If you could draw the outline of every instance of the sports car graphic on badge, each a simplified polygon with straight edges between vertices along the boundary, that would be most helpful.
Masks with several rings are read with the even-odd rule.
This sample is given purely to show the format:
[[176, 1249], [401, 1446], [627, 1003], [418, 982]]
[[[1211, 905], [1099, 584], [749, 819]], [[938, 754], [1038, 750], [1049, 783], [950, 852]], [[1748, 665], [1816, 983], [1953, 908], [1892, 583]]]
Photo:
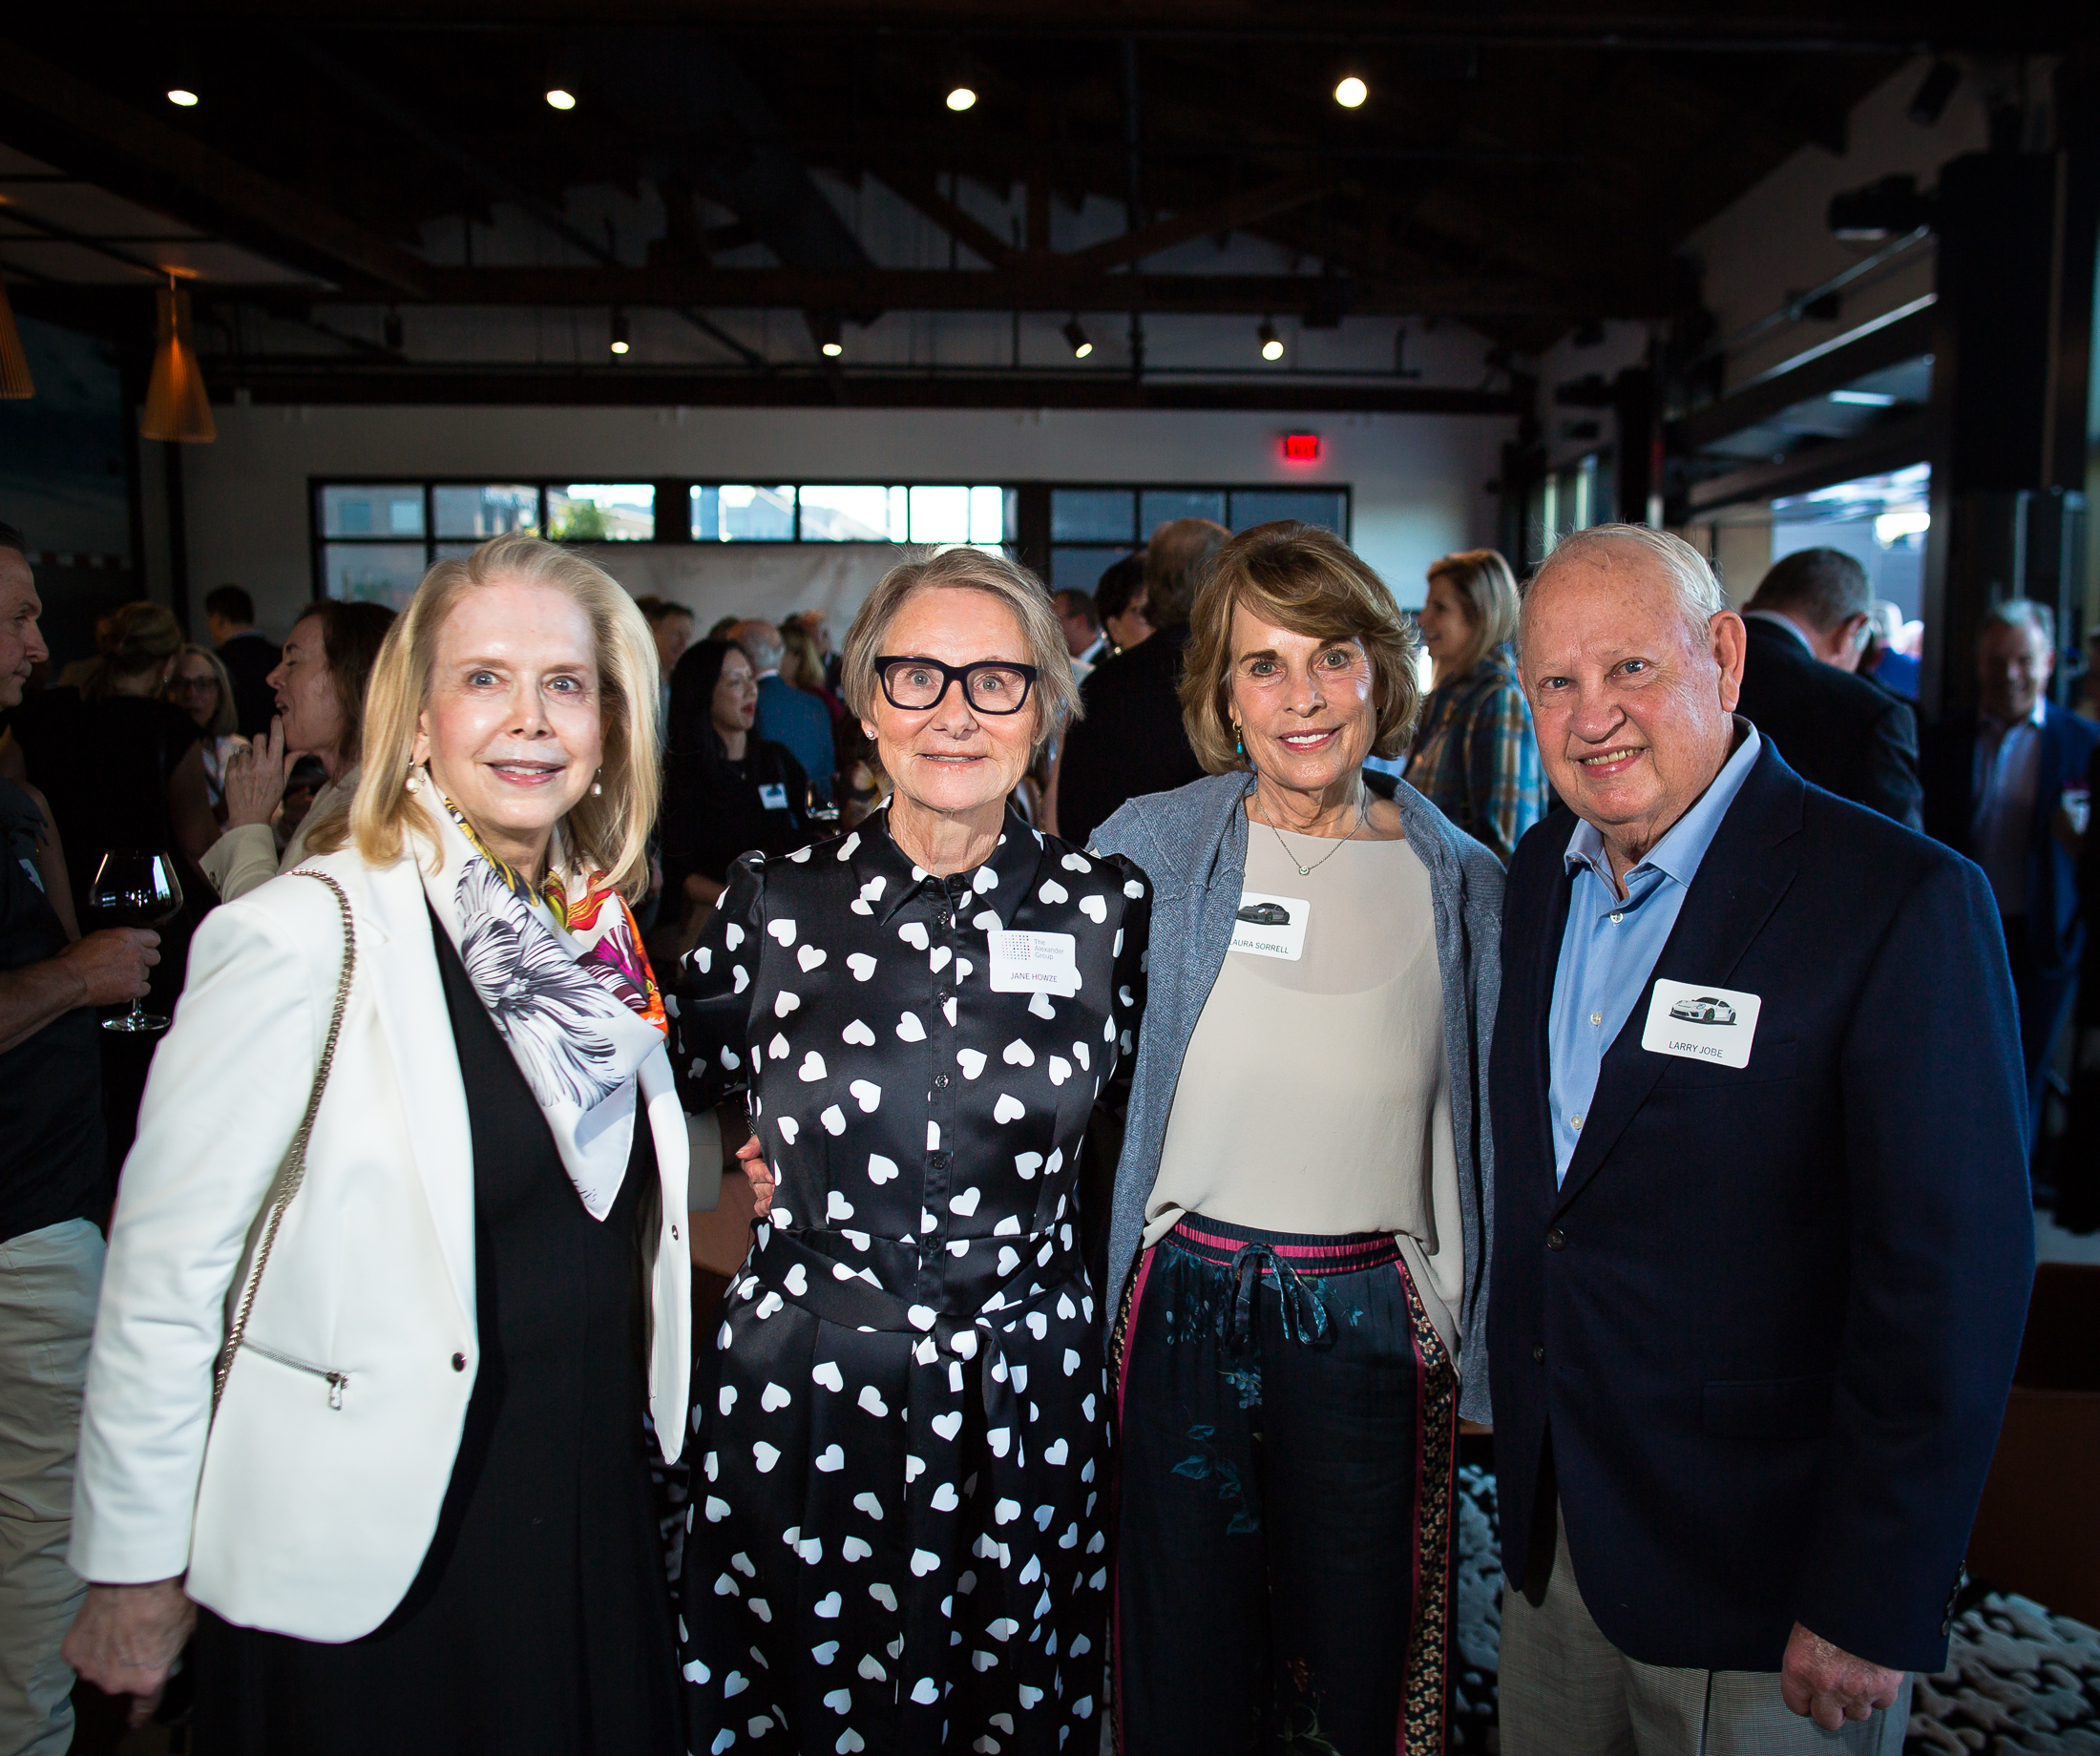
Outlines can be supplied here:
[[1267, 926], [1285, 926], [1290, 924], [1290, 913], [1284, 906], [1272, 902], [1246, 903], [1237, 911], [1237, 919], [1252, 924]]
[[1670, 1008], [1670, 1017], [1712, 1024], [1732, 1025], [1737, 1023], [1737, 1014], [1733, 1007], [1715, 997], [1708, 995], [1687, 998], [1679, 1001]]

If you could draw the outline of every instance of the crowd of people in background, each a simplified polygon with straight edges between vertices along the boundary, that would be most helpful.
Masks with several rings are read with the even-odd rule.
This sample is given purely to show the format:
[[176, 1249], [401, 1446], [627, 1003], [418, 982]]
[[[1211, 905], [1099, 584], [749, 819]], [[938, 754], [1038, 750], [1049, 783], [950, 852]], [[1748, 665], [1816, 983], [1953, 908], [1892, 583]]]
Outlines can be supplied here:
[[[1402, 610], [1341, 540], [1295, 525], [1235, 535], [1195, 517], [1164, 524], [1091, 589], [1044, 591], [1031, 575], [982, 556], [892, 573], [840, 648], [823, 613], [724, 617], [703, 633], [690, 607], [661, 596], [629, 600], [588, 564], [517, 538], [482, 575], [480, 559], [443, 563], [400, 631], [378, 603], [323, 600], [274, 642], [248, 594], [224, 584], [204, 601], [210, 643], [195, 643], [165, 606], [130, 602], [106, 612], [94, 654], [52, 677], [21, 533], [0, 525], [0, 1394], [13, 1397], [23, 1348], [49, 1360], [0, 1482], [10, 1535], [0, 1644], [41, 1645], [23, 1682], [0, 1664], [0, 1710], [65, 1717], [57, 1639], [81, 1609], [62, 1558], [102, 1228], [138, 1126], [153, 1039], [96, 1031], [83, 1007], [150, 997], [165, 1013], [189, 979], [194, 940], [216, 998], [186, 998], [260, 1066], [256, 970], [228, 991], [231, 929], [204, 930], [219, 906], [318, 859], [356, 888], [375, 918], [410, 922], [430, 1029], [458, 1044], [465, 1089], [446, 1098], [476, 1146], [475, 1199], [499, 1200], [477, 1157], [532, 1056], [482, 1027], [472, 933], [426, 935], [423, 894], [385, 851], [427, 815], [587, 967], [628, 1101], [661, 1134], [674, 1114], [830, 1079], [822, 1055], [785, 1064], [787, 1036], [754, 1012], [761, 991], [786, 1032], [800, 1001], [785, 983], [825, 962], [960, 933], [977, 896], [1010, 876], [1095, 958], [1102, 992], [1086, 1002], [1103, 1078], [1118, 1070], [1116, 1127], [1082, 1140], [1083, 1117], [1046, 1110], [1040, 1152], [997, 1159], [1012, 1223], [1053, 1262], [1030, 1299], [1085, 1286], [1125, 1304], [1112, 1334], [1116, 1396], [1131, 1396], [1118, 1500], [1074, 1528], [1143, 1558], [1120, 1583], [1079, 1580], [1040, 1627], [1086, 1629], [1113, 1599], [1127, 1746], [1143, 1753], [1224, 1746], [1251, 1714], [1324, 1715], [1354, 1749], [1396, 1720], [1438, 1736], [1442, 1658], [1425, 1645], [1380, 1670], [1426, 1616], [1423, 1583], [1448, 1551], [1452, 1436], [1459, 1414], [1489, 1420], [1487, 1302], [1496, 1311], [1496, 1399], [1509, 1448], [1505, 1672], [1532, 1707], [1505, 1721], [1505, 1749], [1552, 1748], [1568, 1717], [1692, 1712], [1664, 1689], [1628, 1706], [1612, 1666], [1621, 1649], [1678, 1653], [1662, 1665], [1768, 1671], [1770, 1631], [1755, 1616], [1704, 1642], [1616, 1611], [1591, 1620], [1571, 1579], [1600, 1580], [1616, 1604], [1622, 1554], [1659, 1553], [1726, 1520], [1697, 1494], [1641, 1501], [1628, 1480], [1718, 1478], [1729, 1420], [1822, 1431], [1833, 1375], [1872, 1372], [1880, 1386], [1909, 1384], [1925, 1355], [1871, 1336], [1830, 1357], [1822, 1387], [1690, 1425], [1628, 1409], [1648, 1450], [1577, 1429], [1545, 1365], [1548, 1308], [1568, 1276], [1602, 1274], [1586, 1294], [1620, 1347], [1657, 1359], [1678, 1345], [1669, 1312], [1734, 1298], [1744, 1309], [1754, 1377], [1790, 1349], [1831, 1350], [1763, 1315], [1750, 1284], [1678, 1286], [1643, 1251], [1640, 1216], [1594, 1199], [1583, 1243], [1608, 1238], [1606, 1267], [1568, 1255], [1571, 1192], [1648, 1130], [1659, 1163], [1693, 1150], [1606, 1056], [1638, 998], [1633, 975], [1709, 948], [1675, 973], [1800, 999], [1816, 1051], [1780, 1036], [1764, 1048], [1826, 1098], [1883, 1117], [1889, 1140], [1964, 1092], [1977, 1176], [1942, 1204], [2006, 1271], [2024, 1246], [2003, 1201], [2021, 1154], [2064, 1223], [2100, 1229], [2100, 853], [2089, 844], [2091, 792], [2100, 784], [2100, 679], [2090, 666], [2074, 704], [2049, 700], [2059, 634], [2048, 608], [2019, 598], [1989, 610], [1974, 634], [1977, 707], [1920, 727], [1916, 625], [1876, 599], [1861, 565], [1829, 547], [1789, 554], [1748, 595], [1738, 620], [1709, 564], [1677, 539], [1620, 526], [1566, 540], [1524, 590], [1493, 549], [1442, 555], [1426, 569], [1418, 610]], [[447, 641], [505, 604], [552, 616], [541, 638], [551, 675], [579, 664], [635, 699], [608, 715], [592, 768], [521, 829], [508, 800], [472, 791], [472, 679], [448, 721], [415, 710], [446, 683]], [[1877, 1617], [1848, 1598], [1841, 1567], [1889, 1563], [1870, 1508], [1849, 1529], [1858, 1541], [1819, 1576], [1816, 1631], [1788, 1675], [1806, 1694], [1894, 1709], [1902, 1673], [1836, 1665], [1869, 1646], [1904, 1665], [1923, 1663], [1930, 1631], [1914, 1616]], [[366, 1649], [353, 1663], [259, 1642], [208, 1615], [201, 1637], [217, 1656], [221, 1723], [281, 1710], [262, 1704], [380, 1687], [413, 1641]], [[588, 1344], [560, 1353], [560, 1370], [638, 1424], [644, 1403], [682, 1429], [684, 1393], [659, 1360], [630, 1386], [610, 1338], [638, 1298], [685, 1310], [683, 1284], [602, 1254]], [[809, 1202], [788, 1124], [718, 1125], [726, 1253], [710, 1281], [697, 1230], [692, 1314], [709, 1316], [765, 1213], [771, 1176], [762, 1160], [740, 1180], [729, 1155], [789, 1160], [776, 1237]], [[736, 1599], [744, 1548], [811, 1566], [816, 1534], [792, 1524], [788, 1476], [730, 1475], [760, 1512], [692, 1484], [707, 1512], [685, 1559]], [[473, 1598], [508, 1567], [472, 1502], [447, 1498], [443, 1527], [464, 1570], [391, 1557], [403, 1615], [429, 1626], [510, 1627]], [[1989, 1053], [1928, 1033], [1943, 1090], [1922, 1108], [1915, 1046], [1848, 1056], [1843, 1020], [1896, 1006], [1907, 1019], [1932, 1014], [1926, 966], [1975, 996]], [[687, 1709], [726, 1732], [755, 1725], [721, 1671], [746, 1645], [742, 1606], [687, 1599]], [[180, 872], [183, 904], [157, 929], [96, 930], [94, 879], [117, 848], [167, 854]], [[721, 1342], [725, 1363], [693, 1385], [742, 1441], [790, 1399], [749, 1362], [775, 1346], [734, 1306]], [[442, 1305], [446, 1251], [529, 1281], [535, 1252], [598, 1248], [601, 1234], [446, 1237], [421, 1268], [373, 1285]], [[1400, 1373], [1417, 1414], [1405, 1430], [1356, 1434], [1354, 1484], [1336, 1485], [1320, 1454], [1323, 1429], [1301, 1411], [1356, 1404]], [[1802, 1206], [1759, 1213], [1754, 1250], [1771, 1277], [1796, 1276], [1788, 1309], [1815, 1310], [1818, 1252], [1833, 1247]], [[526, 1495], [546, 1460], [494, 1411], [459, 1400], [494, 1495]], [[889, 973], [840, 1014], [844, 1044], [914, 1042], [914, 990]], [[995, 792], [952, 805], [964, 781], [926, 765], [928, 728], [976, 711]], [[684, 1263], [682, 1183], [662, 1163], [610, 1181], [629, 1227], [667, 1226]], [[109, 1656], [122, 1641], [167, 1638], [181, 1599], [96, 1599], [83, 1621]], [[841, 1104], [821, 1126], [888, 1152], [923, 1123], [901, 1120], [908, 1095], [850, 1086], [859, 1114]], [[1296, 1672], [1274, 1670], [1250, 1607], [1287, 1574], [1305, 1593]], [[615, 1544], [625, 1599], [579, 1583], [592, 1613], [626, 1625], [647, 1546], [634, 1519], [570, 1518]], [[1323, 923], [1313, 950], [1269, 950], [1277, 966], [1220, 966], [1231, 944], [1311, 899]], [[1056, 1452], [1091, 1459], [1100, 1372], [1064, 1354]], [[676, 1712], [669, 1671], [624, 1694], [608, 1736], [657, 1744]], [[1949, 1390], [1983, 1405], [2018, 1313], [1992, 1306], [1990, 1331]], [[1072, 1073], [1028, 1023], [963, 1051], [965, 1075], [1002, 1055]], [[558, 1157], [589, 1204], [589, 1138], [534, 1083]], [[199, 1148], [203, 1125], [164, 1089], [146, 1105], [163, 1157]], [[482, 1304], [480, 1346], [527, 1350], [544, 1314]], [[1732, 889], [1725, 904], [1694, 905], [1702, 862], [1757, 874], [1764, 913]], [[875, 1286], [904, 1313], [905, 1285], [850, 1242], [821, 1266]], [[593, 909], [615, 867], [634, 882], [631, 950]], [[854, 1287], [823, 1322], [888, 1333], [888, 1307]], [[334, 930], [319, 888], [277, 905], [287, 932]], [[1717, 1100], [1699, 1066], [1663, 1076], [1688, 1116]], [[926, 1345], [976, 1359], [976, 1329], [943, 1310]], [[797, 1495], [834, 1469], [816, 1433], [790, 1461]], [[1015, 1453], [1013, 1479], [1063, 1508], [1067, 1483]], [[975, 1206], [922, 1217], [960, 1263]], [[1340, 1348], [1315, 1357], [1302, 1344], [1333, 1307], [1353, 1310]], [[969, 1592], [966, 1557], [943, 1549], [928, 1599]], [[814, 1216], [820, 1226], [903, 1198], [875, 1184]], [[1487, 1239], [1497, 1224], [1524, 1257], [1490, 1291]], [[1419, 1148], [1420, 1178], [1403, 1187], [1380, 1180], [1403, 1135]], [[1248, 1322], [1248, 1275], [1278, 1289], [1277, 1327]], [[863, 943], [816, 905], [831, 892], [883, 932]], [[451, 1682], [418, 1671], [416, 1713], [452, 1713]], [[1374, 1533], [1393, 1569], [1381, 1580], [1340, 1563]], [[1725, 1557], [1740, 1579], [1762, 1579], [1786, 1542]], [[1866, 1432], [1851, 1434], [1855, 1485], [1889, 1464]], [[1811, 1476], [1772, 1486], [1764, 1511], [1783, 1524]], [[1852, 1146], [1837, 1175], [1876, 1178], [1890, 1155]], [[879, 1405], [908, 1368], [866, 1364], [861, 1381]], [[901, 861], [872, 815], [925, 827]], [[816, 841], [838, 844], [807, 883], [787, 861]], [[788, 1252], [735, 1289], [746, 1299], [804, 1259]], [[583, 1670], [606, 1689], [633, 1681], [594, 1647]], [[625, 1459], [578, 1465], [632, 1496]], [[766, 896], [802, 897], [811, 919], [769, 919]], [[2023, 1137], [2009, 1160], [1998, 1128], [2025, 1099]], [[1305, 1188], [1271, 1174], [1276, 1163], [1317, 1160]], [[1646, 1274], [1647, 1312], [1610, 1303]], [[1924, 1549], [1959, 1521], [1959, 1482]], [[864, 1615], [868, 1664], [891, 1624]], [[471, 1307], [452, 1371], [475, 1355]], [[671, 1020], [640, 969], [665, 972]], [[999, 1689], [969, 1685], [988, 1726]], [[387, 765], [387, 800], [365, 781], [369, 760]], [[938, 1142], [946, 1073], [930, 1077]], [[1713, 1216], [1684, 1197], [1686, 1235]], [[434, 1453], [417, 1464], [434, 1493], [445, 1481]], [[317, 975], [290, 958], [270, 982]], [[445, 898], [430, 895], [430, 919], [448, 926]], [[789, 1672], [808, 1666], [788, 1646], [776, 1655]]]

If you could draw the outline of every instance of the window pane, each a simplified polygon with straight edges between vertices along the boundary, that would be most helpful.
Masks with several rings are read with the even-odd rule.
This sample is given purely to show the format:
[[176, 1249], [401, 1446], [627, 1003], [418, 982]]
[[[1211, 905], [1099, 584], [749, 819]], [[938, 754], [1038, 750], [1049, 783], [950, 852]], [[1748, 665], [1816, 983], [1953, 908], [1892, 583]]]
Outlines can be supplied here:
[[373, 537], [421, 537], [424, 530], [423, 491], [420, 486], [393, 485], [386, 486], [331, 486], [323, 488], [323, 534], [326, 536]]
[[433, 488], [433, 512], [436, 536], [486, 539], [512, 532], [536, 530], [538, 522], [538, 494], [536, 487], [524, 485], [495, 486], [440, 486]]
[[902, 542], [907, 539], [906, 491], [900, 488], [859, 486], [804, 486], [800, 488], [800, 537], [805, 541]]
[[1163, 523], [1184, 518], [1204, 518], [1222, 524], [1226, 522], [1226, 495], [1223, 490], [1147, 490], [1141, 494], [1138, 531], [1146, 538]]
[[910, 541], [921, 544], [961, 544], [971, 541], [970, 512], [970, 490], [963, 487], [914, 487], [910, 490]]
[[1135, 552], [1131, 547], [1057, 547], [1052, 552], [1052, 589], [1082, 589], [1091, 593], [1109, 567]]
[[970, 490], [970, 542], [978, 545], [998, 545], [1005, 540], [1005, 492], [998, 487], [975, 487]]
[[1229, 528], [1235, 533], [1279, 519], [1293, 519], [1329, 530], [1338, 536], [1347, 537], [1347, 496], [1343, 491], [1323, 490], [1279, 491], [1234, 491], [1230, 496]]
[[324, 546], [325, 592], [329, 598], [381, 602], [399, 610], [406, 608], [426, 570], [424, 544], [340, 543]]
[[1053, 541], [1131, 543], [1135, 538], [1135, 493], [1126, 490], [1058, 490], [1051, 491], [1051, 533]]
[[788, 541], [794, 537], [795, 489], [791, 486], [766, 487], [726, 484], [712, 491], [717, 495], [719, 540]]
[[645, 484], [570, 484], [548, 489], [549, 535], [559, 540], [623, 541], [654, 539], [655, 530], [653, 485]]

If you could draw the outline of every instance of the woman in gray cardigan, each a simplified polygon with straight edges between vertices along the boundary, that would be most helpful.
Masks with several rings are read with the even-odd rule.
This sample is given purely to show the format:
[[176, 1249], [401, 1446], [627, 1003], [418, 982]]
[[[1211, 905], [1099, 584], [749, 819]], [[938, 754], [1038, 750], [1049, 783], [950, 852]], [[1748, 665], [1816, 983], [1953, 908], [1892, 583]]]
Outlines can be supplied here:
[[1155, 884], [1147, 993], [1113, 1205], [1110, 1257], [1121, 1529], [1113, 1658], [1119, 1747], [1150, 1756], [1248, 1749], [1442, 1750], [1451, 1574], [1451, 1501], [1458, 1418], [1488, 1420], [1485, 1331], [1492, 1168], [1484, 1082], [1499, 980], [1500, 863], [1404, 783], [1391, 801], [1366, 789], [1363, 759], [1403, 750], [1418, 707], [1414, 638], [1384, 582], [1331, 534], [1287, 522], [1247, 531], [1220, 553], [1197, 601], [1182, 692], [1186, 729], [1209, 778], [1126, 804], [1096, 834], [1098, 848], [1129, 856]]

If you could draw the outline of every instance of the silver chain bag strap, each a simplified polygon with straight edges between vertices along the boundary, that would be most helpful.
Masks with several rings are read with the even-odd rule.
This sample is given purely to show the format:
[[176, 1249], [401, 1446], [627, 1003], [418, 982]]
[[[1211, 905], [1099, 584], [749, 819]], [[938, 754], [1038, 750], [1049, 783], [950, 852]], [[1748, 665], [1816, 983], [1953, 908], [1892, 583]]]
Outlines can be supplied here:
[[223, 1396], [235, 1355], [241, 1346], [255, 1299], [284, 1215], [303, 1185], [309, 1138], [327, 1084], [351, 988], [356, 960], [353, 920], [349, 901], [342, 884], [326, 873], [301, 868], [288, 875], [320, 881], [333, 892], [341, 914], [345, 943], [341, 972], [326, 1040], [304, 1113], [272, 1183], [266, 1202], [261, 1234], [215, 1369], [211, 1407], [214, 1417]]

